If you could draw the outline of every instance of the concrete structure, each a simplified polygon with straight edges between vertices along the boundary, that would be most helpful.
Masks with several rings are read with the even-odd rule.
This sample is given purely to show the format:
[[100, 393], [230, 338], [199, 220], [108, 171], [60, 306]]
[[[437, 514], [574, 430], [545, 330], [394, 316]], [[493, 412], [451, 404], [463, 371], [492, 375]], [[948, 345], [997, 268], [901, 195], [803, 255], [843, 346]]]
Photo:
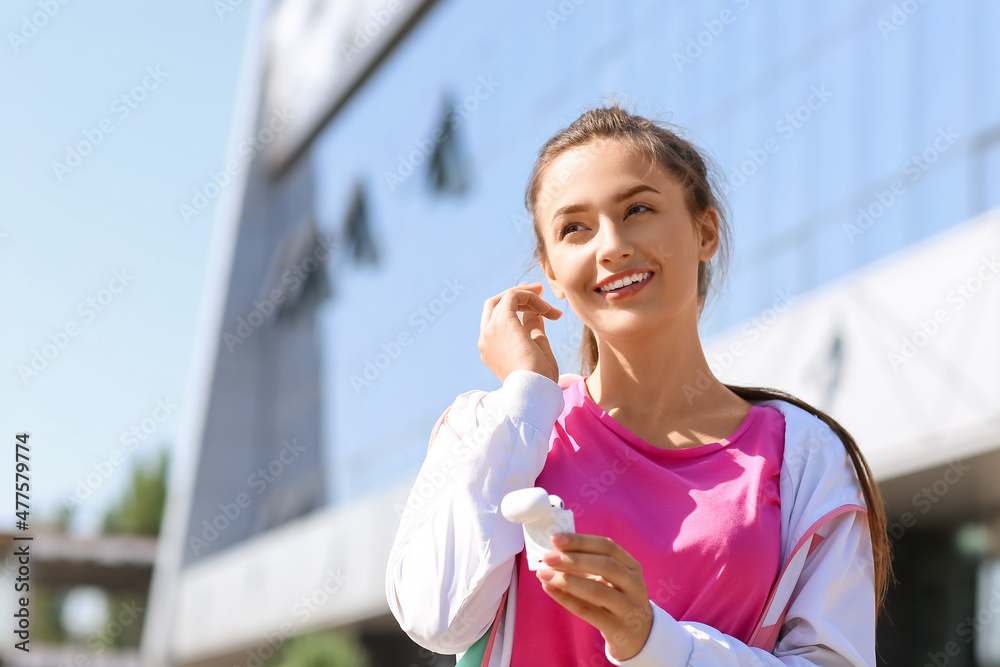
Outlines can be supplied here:
[[11, 595], [5, 596], [2, 610], [6, 618], [12, 618], [15, 607], [14, 585], [19, 565], [15, 552], [19, 545], [27, 545], [30, 553], [28, 584], [29, 611], [38, 612], [31, 605], [32, 593], [40, 585], [48, 588], [69, 590], [79, 586], [95, 586], [110, 592], [132, 594], [135, 601], [126, 603], [127, 609], [114, 610], [107, 624], [99, 632], [87, 637], [84, 647], [47, 644], [29, 636], [28, 652], [16, 649], [13, 642], [7, 642], [0, 646], [0, 664], [11, 667], [54, 667], [83, 664], [93, 667], [137, 667], [140, 663], [139, 651], [134, 648], [123, 649], [111, 648], [110, 643], [123, 632], [122, 626], [141, 621], [141, 616], [149, 591], [157, 545], [157, 538], [123, 535], [104, 535], [96, 537], [80, 537], [54, 532], [40, 532], [30, 536], [31, 540], [17, 541], [15, 537], [23, 539], [23, 535], [0, 534], [0, 582], [9, 587]]

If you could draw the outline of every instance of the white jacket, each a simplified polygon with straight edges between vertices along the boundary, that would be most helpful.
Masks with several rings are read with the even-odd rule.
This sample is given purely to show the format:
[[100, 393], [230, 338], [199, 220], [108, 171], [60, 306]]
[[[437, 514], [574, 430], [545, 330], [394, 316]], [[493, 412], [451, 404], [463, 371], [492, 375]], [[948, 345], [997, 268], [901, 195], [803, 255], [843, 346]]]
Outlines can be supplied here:
[[[522, 525], [506, 520], [498, 511], [501, 498], [509, 491], [533, 486], [546, 460], [551, 432], [564, 408], [563, 389], [583, 376], [563, 373], [558, 383], [529, 370], [510, 372], [500, 388], [491, 392], [473, 390], [459, 395], [438, 421], [431, 435], [428, 452], [409, 495], [389, 557], [385, 581], [387, 602], [402, 629], [418, 644], [437, 653], [462, 655], [493, 626], [494, 639], [487, 655], [489, 667], [509, 667], [512, 646], [518, 573], [513, 559], [524, 547]], [[875, 599], [873, 554], [863, 494], [853, 465], [840, 438], [817, 417], [783, 400], [761, 402], [779, 410], [785, 418], [785, 445], [780, 477], [781, 529], [781, 572], [750, 646], [707, 625], [675, 619], [656, 605], [650, 635], [639, 654], [621, 662], [606, 655], [612, 664], [630, 667], [787, 666], [875, 666]], [[499, 608], [506, 591], [506, 605]]]

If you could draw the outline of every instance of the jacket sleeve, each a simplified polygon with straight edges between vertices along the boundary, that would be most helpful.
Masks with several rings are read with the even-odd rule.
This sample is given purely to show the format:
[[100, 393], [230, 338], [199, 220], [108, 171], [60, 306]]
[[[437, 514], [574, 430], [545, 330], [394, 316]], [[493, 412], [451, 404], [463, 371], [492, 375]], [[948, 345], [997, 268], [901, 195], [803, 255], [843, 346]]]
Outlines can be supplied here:
[[827, 667], [873, 667], [875, 663], [875, 591], [872, 547], [866, 511], [850, 511], [831, 519], [830, 532], [808, 557], [792, 595], [779, 640], [772, 653], [754, 648], [705, 624], [675, 620], [664, 610], [653, 604], [654, 616], [650, 634], [642, 650], [630, 659], [617, 661], [606, 652], [606, 656], [612, 664], [627, 667], [788, 667], [822, 666]]
[[498, 511], [502, 497], [511, 490], [533, 486], [545, 462], [552, 428], [564, 408], [562, 388], [549, 378], [525, 369], [510, 372], [499, 389], [491, 392], [476, 390], [461, 394], [439, 419], [432, 433], [426, 457], [409, 494], [389, 556], [385, 579], [386, 598], [392, 613], [406, 634], [422, 647], [441, 654], [457, 654], [470, 648], [492, 625], [503, 594], [510, 584], [515, 555], [524, 548], [522, 526], [505, 519]]

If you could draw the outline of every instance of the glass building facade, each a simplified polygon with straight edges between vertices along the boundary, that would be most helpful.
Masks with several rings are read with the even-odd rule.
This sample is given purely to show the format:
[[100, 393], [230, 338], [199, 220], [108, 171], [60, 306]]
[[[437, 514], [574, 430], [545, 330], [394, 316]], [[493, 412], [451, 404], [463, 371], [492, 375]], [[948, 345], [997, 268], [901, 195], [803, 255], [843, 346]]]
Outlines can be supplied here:
[[[954, 3], [769, 3], [745, 1], [694, 3], [513, 2], [491, 5], [443, 0], [432, 9], [325, 128], [307, 151], [315, 176], [315, 209], [320, 228], [337, 235], [346, 225], [358, 182], [363, 185], [367, 229], [382, 259], [380, 265], [347, 263], [337, 273], [338, 297], [322, 307], [327, 458], [332, 503], [347, 501], [420, 464], [429, 427], [459, 392], [499, 385], [479, 360], [476, 344], [483, 301], [514, 283], [545, 279], [531, 264], [534, 236], [522, 202], [529, 170], [544, 140], [609, 93], [623, 92], [636, 103], [637, 111], [678, 124], [713, 154], [728, 182], [734, 257], [724, 289], [706, 308], [701, 327], [706, 338], [767, 308], [780, 290], [799, 296], [1000, 203], [1000, 52], [992, 45], [1000, 20], [1000, 6], [983, 0]], [[560, 370], [578, 371], [579, 324], [570, 316], [546, 325], [559, 345]], [[459, 193], [434, 186], [435, 151], [455, 155], [468, 186]], [[448, 144], [435, 140], [448, 117], [455, 119]]]

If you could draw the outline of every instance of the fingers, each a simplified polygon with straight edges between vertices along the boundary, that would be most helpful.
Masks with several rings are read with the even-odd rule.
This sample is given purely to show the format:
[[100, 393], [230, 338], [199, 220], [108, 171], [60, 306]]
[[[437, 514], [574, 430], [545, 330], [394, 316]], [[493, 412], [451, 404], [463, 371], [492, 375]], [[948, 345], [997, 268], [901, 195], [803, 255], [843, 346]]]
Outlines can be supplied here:
[[556, 551], [547, 553], [543, 560], [547, 567], [566, 575], [567, 582], [572, 581], [571, 577], [578, 579], [584, 579], [586, 583], [578, 582], [575, 587], [596, 594], [601, 590], [594, 585], [612, 591], [618, 591], [626, 595], [646, 599], [645, 583], [640, 570], [630, 568], [620, 561], [607, 555], [576, 552], [564, 552]]
[[619, 624], [632, 615], [645, 599], [638, 596], [632, 596], [605, 583], [586, 577], [554, 570], [539, 570], [542, 589], [568, 609], [597, 627], [608, 627], [611, 623]]
[[[516, 311], [532, 311], [550, 319], [558, 319], [562, 314], [561, 310], [544, 300], [540, 295], [544, 288], [537, 282], [534, 287], [530, 286], [526, 288], [513, 288], [501, 293], [499, 301], [503, 301], [504, 297], [510, 299]], [[533, 293], [524, 289], [532, 290], [538, 293]]]
[[593, 574], [598, 576], [613, 585], [621, 586], [635, 571], [629, 568], [620, 561], [605, 555], [576, 552], [564, 552], [556, 550], [548, 552], [543, 558], [543, 562], [549, 567], [562, 571], [577, 574]]
[[[542, 582], [542, 589], [569, 611], [597, 628], [606, 627], [614, 623], [616, 619], [614, 613], [605, 605], [616, 606], [609, 596], [614, 595], [613, 590], [603, 584], [593, 584], [599, 587], [604, 587], [604, 592], [594, 589], [590, 595], [582, 594], [589, 591], [581, 591], [580, 587], [572, 582], [551, 582]], [[584, 582], [580, 577], [568, 575], [567, 578]], [[560, 573], [556, 573], [556, 577], [565, 576]]]
[[600, 631], [612, 656], [620, 660], [632, 658], [639, 653], [648, 640], [652, 626], [654, 613], [651, 602], [646, 598], [628, 596], [608, 586], [572, 575], [548, 570], [552, 575], [551, 579], [542, 583], [543, 591], [559, 604]]
[[524, 311], [522, 315], [522, 323], [528, 331], [531, 339], [545, 351], [548, 355], [554, 359], [554, 356], [544, 331], [544, 321], [541, 315], [533, 311]]
[[567, 543], [545, 554], [543, 560], [550, 569], [543, 568], [537, 571], [543, 590], [561, 605], [599, 630], [614, 654], [623, 659], [636, 655], [647, 641], [653, 618], [652, 608], [640, 565], [626, 550], [607, 537], [574, 533], [559, 533], [567, 538]]
[[515, 316], [517, 312], [522, 311], [526, 313], [530, 311], [551, 319], [557, 319], [563, 315], [561, 310], [546, 302], [538, 295], [544, 290], [540, 282], [529, 285], [523, 283], [516, 287], [507, 289], [485, 301], [481, 321], [481, 330], [485, 329], [489, 323], [498, 305], [504, 298], [508, 299], [508, 306], [505, 310]]
[[641, 570], [641, 564], [627, 551], [610, 538], [602, 535], [593, 535], [571, 532], [553, 534], [553, 539], [557, 536], [563, 536], [567, 539], [566, 543], [557, 545], [553, 542], [554, 547], [562, 552], [581, 552], [595, 554], [601, 554], [611, 557], [620, 562], [629, 570]]
[[[485, 329], [491, 317], [493, 311], [504, 295], [511, 289], [521, 289], [525, 288], [529, 289], [533, 289], [533, 286], [529, 286], [524, 282], [514, 288], [511, 288], [493, 296], [485, 300], [481, 320], [481, 330]], [[538, 282], [533, 285], [540, 285]]]
[[562, 316], [562, 311], [544, 300], [539, 295], [523, 292], [525, 291], [515, 291], [502, 297], [500, 303], [507, 298], [511, 303], [511, 307], [510, 312], [514, 313], [521, 311], [526, 313], [530, 311], [547, 318], [555, 320]]
[[543, 288], [540, 282], [529, 286], [523, 282], [518, 286], [510, 288], [488, 299], [484, 303], [477, 346], [480, 352], [480, 359], [503, 381], [512, 370], [522, 368], [534, 371], [558, 381], [558, 365], [545, 336], [543, 318], [557, 319], [563, 315], [562, 311], [548, 303], [541, 296]]

